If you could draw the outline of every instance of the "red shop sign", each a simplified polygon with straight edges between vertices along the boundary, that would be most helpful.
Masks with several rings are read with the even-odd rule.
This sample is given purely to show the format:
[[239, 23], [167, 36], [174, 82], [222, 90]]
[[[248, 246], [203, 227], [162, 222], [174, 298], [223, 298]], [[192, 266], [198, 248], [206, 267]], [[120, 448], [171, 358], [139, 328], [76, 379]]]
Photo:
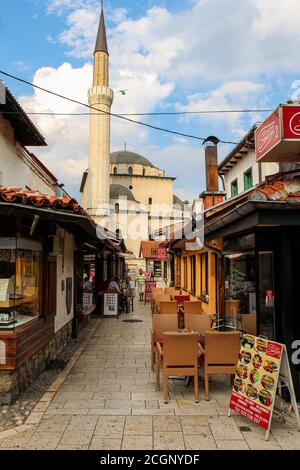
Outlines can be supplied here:
[[282, 104], [269, 116], [255, 132], [255, 143], [256, 161], [263, 162], [280, 162], [289, 161], [287, 162], [299, 161], [300, 127], [300, 105], [290, 104]]

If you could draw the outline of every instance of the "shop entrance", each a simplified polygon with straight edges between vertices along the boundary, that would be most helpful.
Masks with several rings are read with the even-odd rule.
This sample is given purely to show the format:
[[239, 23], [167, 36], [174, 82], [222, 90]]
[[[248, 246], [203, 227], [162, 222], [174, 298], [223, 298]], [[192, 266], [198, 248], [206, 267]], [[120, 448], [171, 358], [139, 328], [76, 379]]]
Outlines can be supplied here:
[[266, 336], [268, 339], [275, 340], [276, 338], [275, 333], [275, 308], [274, 285], [273, 255], [272, 251], [258, 252], [258, 299], [260, 316], [259, 314], [259, 329], [260, 335]]

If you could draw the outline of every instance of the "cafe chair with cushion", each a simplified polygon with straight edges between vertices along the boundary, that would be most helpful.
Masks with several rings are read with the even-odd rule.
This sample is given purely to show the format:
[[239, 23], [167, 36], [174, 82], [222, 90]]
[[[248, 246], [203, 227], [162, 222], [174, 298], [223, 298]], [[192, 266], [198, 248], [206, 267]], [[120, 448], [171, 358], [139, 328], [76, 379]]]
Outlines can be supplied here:
[[177, 304], [175, 301], [160, 301], [159, 304], [159, 313], [162, 314], [177, 314], [178, 309]]
[[196, 331], [199, 335], [204, 336], [206, 331], [209, 331], [211, 328], [211, 323], [210, 316], [208, 315], [197, 315], [189, 313], [184, 313], [184, 325], [187, 330]]
[[178, 376], [194, 377], [194, 389], [195, 401], [199, 403], [198, 360], [201, 353], [198, 343], [198, 333], [180, 332], [168, 332], [163, 334], [163, 344], [157, 343], [156, 366], [156, 387], [158, 391], [160, 387], [160, 370], [162, 365], [163, 373], [163, 390], [165, 403], [167, 403], [169, 398], [169, 377]]
[[256, 336], [257, 332], [256, 321], [256, 315], [255, 313], [253, 314], [241, 314], [240, 316], [241, 324], [241, 328], [243, 332], [243, 333], [247, 333]]
[[162, 337], [164, 332], [169, 331], [178, 331], [178, 318], [177, 314], [172, 315], [172, 314], [165, 315], [161, 314], [153, 314], [153, 325], [150, 331], [151, 335], [151, 369], [153, 373], [154, 371], [155, 363], [155, 359], [157, 351], [157, 341], [162, 341]]
[[238, 362], [240, 347], [240, 331], [228, 332], [207, 331], [205, 334], [205, 347], [204, 370], [204, 374], [205, 396], [206, 400], [209, 400], [209, 375], [228, 375], [235, 376], [236, 368]]
[[187, 301], [185, 302], [184, 303], [184, 312], [188, 314], [199, 314], [199, 315], [203, 314], [202, 303], [201, 301]]

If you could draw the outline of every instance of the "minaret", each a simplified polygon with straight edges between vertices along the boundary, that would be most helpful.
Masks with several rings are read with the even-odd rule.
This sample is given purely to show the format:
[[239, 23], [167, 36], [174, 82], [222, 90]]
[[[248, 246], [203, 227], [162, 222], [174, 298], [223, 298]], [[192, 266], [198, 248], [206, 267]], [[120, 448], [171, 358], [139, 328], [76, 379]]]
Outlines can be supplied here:
[[109, 87], [109, 56], [107, 42], [105, 22], [102, 1], [100, 21], [94, 54], [93, 84], [88, 93], [88, 97], [89, 105], [98, 109], [96, 110], [91, 109], [89, 133], [89, 157], [87, 203], [87, 209], [90, 215], [99, 223], [105, 224], [105, 220], [108, 214], [108, 209], [110, 189], [110, 115], [109, 115], [113, 101], [113, 92]]

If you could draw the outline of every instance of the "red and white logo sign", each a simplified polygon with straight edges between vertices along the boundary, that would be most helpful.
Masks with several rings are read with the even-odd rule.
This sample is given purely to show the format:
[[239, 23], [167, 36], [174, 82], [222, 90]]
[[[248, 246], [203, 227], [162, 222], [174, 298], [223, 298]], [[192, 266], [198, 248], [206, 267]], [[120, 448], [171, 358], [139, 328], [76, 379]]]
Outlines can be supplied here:
[[282, 346], [280, 344], [272, 342], [268, 342], [268, 346], [267, 348], [266, 355], [277, 359], [280, 359], [282, 350]]
[[164, 261], [168, 260], [168, 252], [167, 248], [162, 247], [158, 247], [156, 251], [156, 260]]
[[279, 142], [281, 137], [280, 134], [280, 127], [279, 110], [277, 109], [257, 130], [255, 134], [256, 158], [258, 160], [264, 156], [271, 148]]
[[284, 139], [300, 139], [300, 106], [283, 106], [282, 111], [283, 127]]

